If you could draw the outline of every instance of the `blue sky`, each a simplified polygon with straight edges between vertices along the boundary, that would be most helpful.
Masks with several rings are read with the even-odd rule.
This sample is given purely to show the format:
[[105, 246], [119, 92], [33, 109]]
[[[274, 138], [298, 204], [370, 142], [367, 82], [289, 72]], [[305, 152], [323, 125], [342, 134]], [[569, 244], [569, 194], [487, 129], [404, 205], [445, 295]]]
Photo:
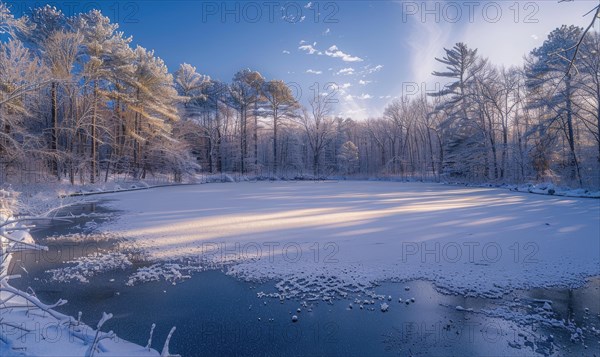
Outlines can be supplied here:
[[[548, 32], [562, 24], [586, 25], [592, 19], [581, 16], [598, 4], [598, 0], [578, 0], [569, 4], [548, 0], [535, 2], [497, 1], [466, 2], [458, 1], [303, 1], [251, 1], [247, 2], [201, 1], [104, 1], [88, 2], [66, 1], [49, 2], [69, 14], [96, 7], [121, 25], [121, 30], [134, 37], [134, 43], [156, 51], [173, 72], [183, 62], [191, 63], [199, 72], [224, 81], [230, 81], [237, 69], [248, 68], [259, 71], [268, 79], [282, 79], [300, 89], [302, 101], [314, 94], [315, 82], [322, 93], [328, 83], [336, 83], [338, 90], [333, 94], [338, 103], [335, 113], [357, 119], [380, 115], [386, 104], [408, 90], [430, 90], [437, 85], [429, 73], [439, 68], [433, 57], [443, 56], [443, 48], [460, 41], [479, 49], [481, 55], [489, 57], [492, 62], [508, 66], [520, 64], [524, 54], [542, 43]], [[46, 3], [27, 1], [7, 1], [18, 15], [32, 6]]]

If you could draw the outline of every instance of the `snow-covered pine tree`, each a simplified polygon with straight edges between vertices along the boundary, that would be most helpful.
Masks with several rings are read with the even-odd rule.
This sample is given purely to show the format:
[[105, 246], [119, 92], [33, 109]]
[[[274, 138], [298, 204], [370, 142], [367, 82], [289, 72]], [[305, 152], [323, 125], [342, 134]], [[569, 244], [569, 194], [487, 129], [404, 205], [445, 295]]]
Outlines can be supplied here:
[[567, 72], [575, 52], [575, 47], [582, 33], [582, 29], [576, 26], [569, 26], [563, 25], [550, 33], [542, 45], [532, 51], [526, 66], [527, 85], [531, 92], [530, 106], [544, 108], [546, 109], [545, 119], [541, 120], [539, 124], [544, 127], [541, 131], [558, 130], [563, 132], [568, 143], [568, 151], [569, 156], [566, 160], [570, 169], [570, 180], [577, 181], [581, 186], [582, 182], [576, 147], [574, 127], [574, 102], [577, 89], [573, 82], [572, 74]]
[[187, 155], [187, 151], [171, 136], [172, 124], [180, 119], [177, 109], [177, 104], [180, 99], [174, 86], [173, 78], [163, 60], [155, 56], [153, 52], [139, 46], [135, 49], [136, 59], [136, 93], [135, 102], [128, 107], [135, 113], [135, 125], [133, 134], [135, 138], [134, 157], [141, 170], [140, 177], [145, 178], [148, 171], [160, 168], [162, 160], [171, 158], [180, 161], [180, 155]]
[[484, 63], [478, 55], [476, 49], [470, 49], [465, 43], [457, 43], [452, 49], [444, 49], [445, 56], [435, 60], [446, 66], [446, 71], [435, 71], [431, 74], [448, 82], [438, 93], [429, 93], [433, 97], [444, 97], [444, 101], [435, 109], [445, 114], [445, 119], [441, 124], [446, 142], [444, 143], [445, 155], [444, 169], [446, 174], [467, 178], [475, 176], [481, 147], [482, 138], [478, 134], [471, 117], [472, 101], [469, 94], [477, 73], [482, 69]]

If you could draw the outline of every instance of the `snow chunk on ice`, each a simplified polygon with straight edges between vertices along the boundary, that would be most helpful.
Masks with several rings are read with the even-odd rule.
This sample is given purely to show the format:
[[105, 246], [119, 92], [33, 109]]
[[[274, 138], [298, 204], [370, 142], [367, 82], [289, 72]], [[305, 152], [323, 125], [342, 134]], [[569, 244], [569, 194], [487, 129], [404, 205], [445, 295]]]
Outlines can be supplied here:
[[88, 283], [90, 278], [100, 273], [121, 269], [121, 270], [131, 266], [132, 264], [127, 254], [115, 252], [105, 254], [95, 253], [90, 256], [78, 258], [78, 259], [68, 262], [70, 264], [74, 264], [76, 265], [45, 271], [48, 273], [52, 274], [52, 280], [64, 283], [73, 281], [77, 281], [83, 283]]

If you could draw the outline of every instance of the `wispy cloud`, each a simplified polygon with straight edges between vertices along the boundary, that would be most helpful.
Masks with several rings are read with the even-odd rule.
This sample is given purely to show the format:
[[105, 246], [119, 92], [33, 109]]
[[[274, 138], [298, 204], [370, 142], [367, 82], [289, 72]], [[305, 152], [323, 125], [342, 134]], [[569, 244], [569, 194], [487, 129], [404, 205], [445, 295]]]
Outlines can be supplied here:
[[290, 51], [286, 50], [283, 50], [282, 53], [285, 54], [290, 54]]
[[367, 94], [363, 93], [363, 94], [356, 96], [351, 95], [349, 94], [344, 97], [345, 100], [347, 101], [351, 101], [355, 99], [362, 100], [372, 99], [374, 97], [369, 94]]
[[366, 85], [372, 82], [373, 81], [363, 80], [359, 80], [359, 84], [362, 85]]
[[383, 65], [377, 65], [373, 67], [372, 67], [369, 65], [365, 67], [366, 72], [369, 74], [381, 71], [383, 69]]
[[351, 75], [355, 73], [355, 72], [354, 68], [348, 67], [349, 68], [344, 68], [335, 73], [337, 74], [335, 75]]
[[301, 42], [300, 40], [300, 45], [298, 48], [299, 50], [307, 52], [307, 54], [311, 55], [314, 54], [322, 55], [322, 52], [317, 50], [315, 46], [316, 46], [317, 43], [315, 42], [312, 44], [308, 44], [306, 41], [302, 40]]
[[363, 60], [362, 58], [350, 55], [345, 53], [339, 49], [336, 45], [332, 45], [329, 49], [325, 51], [325, 55], [335, 58], [341, 58], [343, 61], [348, 62], [362, 62]]
[[453, 24], [446, 22], [423, 22], [418, 19], [411, 19], [412, 28], [407, 39], [407, 43], [410, 55], [410, 72], [413, 78], [406, 78], [405, 81], [413, 81], [424, 82], [434, 80], [431, 74], [437, 67], [437, 63], [434, 58], [440, 56], [444, 46], [449, 46]]
[[309, 74], [314, 74], [318, 75], [322, 74], [322, 71], [310, 69], [309, 69], [305, 72]]
[[282, 20], [286, 22], [291, 24], [302, 23], [306, 18], [306, 16], [300, 16], [297, 14], [289, 14], [291, 15], [286, 15], [281, 17]]

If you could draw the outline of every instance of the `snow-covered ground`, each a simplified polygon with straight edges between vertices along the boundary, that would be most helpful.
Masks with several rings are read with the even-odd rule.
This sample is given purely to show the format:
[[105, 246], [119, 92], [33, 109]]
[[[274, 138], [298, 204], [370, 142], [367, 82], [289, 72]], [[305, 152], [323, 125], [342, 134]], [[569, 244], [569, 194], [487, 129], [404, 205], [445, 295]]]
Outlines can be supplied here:
[[476, 296], [497, 297], [513, 289], [543, 286], [580, 286], [588, 277], [600, 275], [600, 200], [535, 195], [502, 189], [457, 187], [434, 184], [354, 181], [350, 182], [269, 182], [203, 185], [159, 188], [151, 190], [106, 195], [110, 207], [127, 212], [117, 220], [100, 227], [132, 240], [155, 261], [166, 261], [183, 257], [192, 257], [219, 263], [228, 262], [230, 274], [246, 279], [275, 279], [281, 294], [306, 298], [329, 298], [363, 290], [380, 280], [428, 279], [445, 292]]
[[[3, 303], [4, 312], [0, 314], [3, 319], [0, 337], [0, 355], [4, 357], [15, 356], [113, 356], [117, 357], [128, 356], [160, 356], [157, 351], [149, 347], [143, 347], [118, 338], [111, 332], [100, 332], [72, 317], [64, 315], [50, 309], [43, 311], [21, 297], [13, 297], [9, 302]], [[108, 314], [98, 319], [105, 320], [113, 317]]]

